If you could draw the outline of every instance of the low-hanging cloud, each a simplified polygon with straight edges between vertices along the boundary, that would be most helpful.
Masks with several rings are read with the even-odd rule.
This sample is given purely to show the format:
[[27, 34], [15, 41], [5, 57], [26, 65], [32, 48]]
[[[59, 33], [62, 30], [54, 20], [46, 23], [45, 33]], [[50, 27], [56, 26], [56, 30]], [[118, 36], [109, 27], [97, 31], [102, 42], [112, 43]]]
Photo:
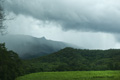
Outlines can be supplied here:
[[54, 22], [58, 24], [62, 27], [63, 30], [74, 30], [89, 31], [106, 32], [115, 33], [119, 33], [120, 27], [120, 21], [119, 23], [120, 15], [120, 4], [119, 6], [120, 1], [118, 0], [82, 0], [7, 0], [6, 3], [6, 10], [10, 12], [12, 12], [17, 15], [21, 14], [23, 15], [30, 16], [39, 20], [51, 22]]

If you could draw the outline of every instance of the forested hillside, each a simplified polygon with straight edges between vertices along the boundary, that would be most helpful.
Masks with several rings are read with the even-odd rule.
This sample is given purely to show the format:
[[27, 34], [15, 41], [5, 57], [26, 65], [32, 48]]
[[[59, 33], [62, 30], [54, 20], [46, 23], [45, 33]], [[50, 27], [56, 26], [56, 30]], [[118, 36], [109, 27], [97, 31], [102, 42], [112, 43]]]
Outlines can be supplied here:
[[79, 49], [75, 49], [68, 47], [69, 48], [65, 48], [59, 51], [49, 55], [34, 59], [29, 60], [25, 60], [24, 62], [25, 64], [26, 72], [29, 73], [43, 71], [75, 71], [92, 70], [120, 70], [120, 49], [116, 49], [102, 50], [91, 50], [83, 49], [85, 50]]

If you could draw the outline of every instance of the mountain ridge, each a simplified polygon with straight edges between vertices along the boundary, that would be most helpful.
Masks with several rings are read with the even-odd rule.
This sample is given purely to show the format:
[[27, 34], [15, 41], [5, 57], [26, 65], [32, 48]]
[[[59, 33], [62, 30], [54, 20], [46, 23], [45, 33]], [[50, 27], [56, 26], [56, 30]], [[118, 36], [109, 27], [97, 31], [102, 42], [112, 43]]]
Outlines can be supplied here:
[[58, 41], [48, 40], [44, 37], [38, 38], [27, 35], [6, 35], [4, 36], [0, 36], [0, 41], [1, 43], [5, 42], [6, 44], [6, 48], [7, 46], [8, 50], [12, 50], [16, 52], [16, 54], [17, 52], [19, 56], [24, 59], [29, 58], [33, 58], [49, 54], [57, 51], [63, 48], [68, 47], [78, 47], [71, 44], [66, 43]]

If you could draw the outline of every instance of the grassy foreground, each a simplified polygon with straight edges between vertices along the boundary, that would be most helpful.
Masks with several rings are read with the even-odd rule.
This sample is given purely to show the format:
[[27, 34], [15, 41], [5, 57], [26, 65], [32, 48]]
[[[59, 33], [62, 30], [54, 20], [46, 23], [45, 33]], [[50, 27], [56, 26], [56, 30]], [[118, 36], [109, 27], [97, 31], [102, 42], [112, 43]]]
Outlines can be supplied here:
[[44, 72], [34, 73], [23, 76], [17, 78], [16, 80], [120, 80], [120, 71], [70, 71], [66, 72]]

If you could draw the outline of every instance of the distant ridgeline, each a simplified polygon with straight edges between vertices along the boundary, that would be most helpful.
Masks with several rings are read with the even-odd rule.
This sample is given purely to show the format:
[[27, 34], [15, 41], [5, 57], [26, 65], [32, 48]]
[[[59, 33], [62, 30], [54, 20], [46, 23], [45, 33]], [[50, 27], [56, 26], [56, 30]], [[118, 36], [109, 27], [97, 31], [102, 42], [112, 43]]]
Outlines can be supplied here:
[[66, 47], [72, 47], [76, 48], [77, 46], [70, 44], [62, 42], [50, 40], [46, 39], [45, 37], [39, 38], [34, 37], [26, 35], [6, 35], [4, 36], [0, 36], [0, 43], [4, 43], [5, 41], [6, 47], [8, 50], [12, 50], [18, 54], [21, 59], [30, 59], [35, 58], [40, 56], [44, 56], [45, 55], [50, 54]]
[[65, 48], [59, 51], [49, 55], [41, 57], [34, 59], [28, 60], [24, 60], [26, 71], [28, 73], [44, 71], [75, 71], [92, 70], [120, 70], [120, 49], [101, 50], [91, 50], [83, 49], [85, 50], [81, 49], [75, 49], [68, 47], [66, 48]]

